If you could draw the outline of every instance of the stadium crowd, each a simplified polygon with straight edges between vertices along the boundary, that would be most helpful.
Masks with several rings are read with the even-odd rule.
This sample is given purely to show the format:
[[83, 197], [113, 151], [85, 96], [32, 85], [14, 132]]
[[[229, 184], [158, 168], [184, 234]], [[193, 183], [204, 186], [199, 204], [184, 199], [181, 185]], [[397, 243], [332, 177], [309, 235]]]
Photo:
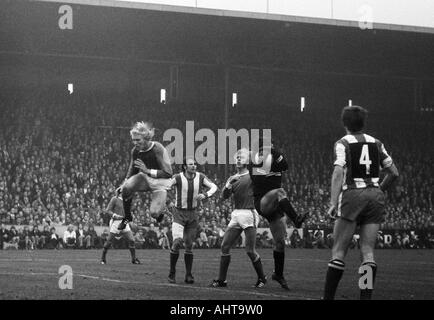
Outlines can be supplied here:
[[[165, 129], [177, 128], [185, 132], [185, 120], [194, 120], [195, 128], [224, 128], [224, 120], [218, 111], [203, 110], [199, 107], [179, 103], [163, 105], [151, 101], [143, 102], [131, 94], [97, 94], [86, 95], [30, 90], [2, 92], [0, 104], [0, 203], [1, 241], [22, 248], [101, 248], [108, 233], [109, 217], [105, 210], [115, 190], [125, 178], [131, 144], [128, 128], [137, 120], [152, 120], [157, 129], [156, 140], [161, 141]], [[262, 112], [245, 112], [241, 109], [229, 115], [229, 128], [272, 128], [273, 138], [288, 159], [289, 169], [283, 176], [284, 184], [295, 209], [300, 212], [308, 210], [312, 213], [306, 227], [313, 230], [328, 228], [333, 224], [325, 215], [328, 206], [333, 144], [343, 133], [335, 116], [328, 117], [324, 114], [294, 112], [273, 120]], [[387, 222], [381, 227], [399, 231], [402, 247], [409, 246], [411, 242], [411, 230], [434, 230], [432, 197], [434, 182], [431, 161], [434, 150], [428, 147], [433, 131], [432, 124], [402, 122], [396, 125], [373, 116], [368, 125], [368, 131], [382, 139], [400, 170], [400, 180], [387, 194]], [[148, 229], [135, 232], [136, 244], [139, 248], [170, 248], [171, 236], [171, 216], [168, 212], [158, 228], [149, 213], [150, 194], [136, 194], [132, 208], [136, 223]], [[218, 247], [223, 235], [233, 207], [231, 200], [223, 200], [218, 194], [203, 203], [199, 211], [200, 228], [198, 228], [196, 247]], [[310, 233], [299, 239], [293, 234], [286, 243], [292, 247], [328, 247], [329, 239]], [[224, 165], [205, 165], [200, 168], [221, 190], [226, 180]], [[263, 234], [258, 234], [258, 246], [270, 246], [270, 238]], [[58, 232], [60, 226], [68, 226], [69, 237]], [[267, 228], [267, 222], [263, 219], [258, 227]], [[99, 236], [94, 228], [105, 230]], [[113, 246], [123, 246], [121, 241]]]

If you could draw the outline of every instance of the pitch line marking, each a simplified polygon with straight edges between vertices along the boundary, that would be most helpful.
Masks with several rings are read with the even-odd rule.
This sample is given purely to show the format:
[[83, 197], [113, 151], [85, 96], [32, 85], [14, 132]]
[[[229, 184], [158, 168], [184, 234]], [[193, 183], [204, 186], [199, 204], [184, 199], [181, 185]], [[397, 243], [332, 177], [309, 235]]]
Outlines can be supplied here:
[[[304, 296], [294, 295], [282, 295], [270, 293], [250, 292], [252, 291], [236, 290], [218, 289], [205, 287], [187, 286], [175, 284], [157, 283], [152, 283], [152, 285], [168, 287], [176, 287], [188, 289], [213, 291], [218, 290], [219, 292], [236, 293], [241, 293], [249, 295], [262, 296], [271, 297], [288, 298], [295, 297], [308, 300], [318, 300], [316, 299]], [[115, 282], [119, 283], [136, 284], [142, 284], [144, 282], [119, 280], [87, 275], [81, 274], [76, 274], [79, 276], [99, 280]]]

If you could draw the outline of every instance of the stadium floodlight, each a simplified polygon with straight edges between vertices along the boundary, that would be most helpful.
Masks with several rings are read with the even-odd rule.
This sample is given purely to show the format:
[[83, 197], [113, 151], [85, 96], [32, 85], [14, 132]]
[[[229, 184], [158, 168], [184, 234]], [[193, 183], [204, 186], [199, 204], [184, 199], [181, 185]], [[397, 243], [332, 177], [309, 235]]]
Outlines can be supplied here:
[[237, 93], [232, 93], [232, 107], [235, 107], [237, 103]]
[[160, 103], [165, 104], [166, 104], [166, 89], [161, 89], [160, 92]]
[[300, 106], [301, 110], [301, 112], [303, 112], [305, 107], [305, 97], [301, 97], [301, 101], [299, 102], [301, 102]]
[[67, 89], [69, 92], [69, 94], [72, 94], [74, 89], [73, 87], [73, 83], [68, 83]]

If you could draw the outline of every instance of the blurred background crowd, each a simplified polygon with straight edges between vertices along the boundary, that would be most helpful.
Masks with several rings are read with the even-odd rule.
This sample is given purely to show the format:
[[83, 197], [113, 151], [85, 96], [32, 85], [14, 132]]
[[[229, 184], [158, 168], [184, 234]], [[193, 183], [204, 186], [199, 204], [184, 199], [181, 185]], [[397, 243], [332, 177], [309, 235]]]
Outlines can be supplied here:
[[[186, 105], [181, 103], [163, 104], [141, 100], [130, 92], [111, 94], [72, 94], [30, 89], [11, 91], [3, 92], [0, 101], [0, 195], [1, 248], [11, 245], [24, 249], [60, 248], [101, 248], [108, 234], [109, 217], [105, 210], [115, 190], [125, 179], [132, 144], [128, 131], [135, 121], [150, 120], [156, 128], [156, 140], [162, 142], [165, 129], [176, 128], [185, 133], [185, 120], [194, 120], [195, 131], [201, 128], [226, 128], [220, 111], [205, 110], [199, 105]], [[241, 107], [231, 112], [228, 118], [228, 128], [271, 128], [275, 145], [286, 155], [290, 169], [283, 174], [284, 185], [295, 208], [298, 212], [311, 211], [311, 217], [307, 223], [303, 237], [292, 232], [287, 241], [288, 247], [329, 247], [329, 238], [314, 231], [332, 228], [332, 222], [325, 216], [329, 199], [330, 179], [333, 167], [332, 151], [334, 142], [344, 135], [338, 116], [316, 111], [289, 111], [278, 105], [269, 105], [267, 110]], [[395, 230], [394, 243], [385, 245], [392, 247], [432, 247], [431, 232], [434, 228], [432, 196], [434, 183], [433, 167], [431, 163], [434, 151], [430, 139], [433, 135], [433, 126], [421, 120], [395, 117], [392, 123], [386, 115], [373, 113], [369, 116], [367, 132], [383, 141], [387, 150], [394, 160], [400, 172], [399, 180], [387, 193], [387, 221], [381, 229]], [[149, 213], [150, 193], [137, 193], [134, 199], [132, 209], [136, 224], [143, 227], [135, 231], [136, 245], [141, 248], [169, 248], [171, 240], [171, 214], [167, 212], [162, 223], [157, 225]], [[219, 247], [233, 207], [231, 199], [223, 200], [218, 193], [203, 203], [198, 211], [200, 224], [197, 234], [196, 247]], [[222, 189], [227, 178], [234, 171], [234, 167], [206, 164], [198, 168]], [[266, 220], [261, 219], [258, 246], [271, 246]], [[72, 228], [74, 240], [68, 240], [64, 232]], [[424, 232], [424, 237], [412, 238], [413, 230]], [[123, 247], [122, 239], [113, 246]], [[181, 168], [174, 165], [174, 173]]]

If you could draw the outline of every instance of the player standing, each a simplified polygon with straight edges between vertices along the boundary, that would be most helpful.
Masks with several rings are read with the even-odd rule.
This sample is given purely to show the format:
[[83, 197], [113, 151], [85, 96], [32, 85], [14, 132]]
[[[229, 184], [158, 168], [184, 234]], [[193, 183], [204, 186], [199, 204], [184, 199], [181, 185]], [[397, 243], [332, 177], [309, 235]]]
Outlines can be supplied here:
[[130, 131], [130, 133], [134, 146], [131, 152], [131, 159], [127, 175], [125, 181], [116, 191], [122, 194], [125, 215], [118, 227], [120, 231], [125, 228], [128, 221], [132, 221], [131, 210], [131, 206], [133, 194], [138, 191], [146, 192], [147, 191], [152, 191], [150, 210], [151, 216], [159, 222], [163, 219], [163, 210], [166, 204], [167, 190], [170, 186], [170, 179], [172, 175], [172, 170], [168, 153], [164, 146], [158, 142], [150, 140], [154, 137], [154, 129], [151, 123], [147, 122], [137, 122]]
[[[334, 144], [334, 169], [331, 184], [331, 200], [328, 215], [337, 217], [334, 226], [333, 237], [332, 258], [328, 265], [323, 299], [327, 300], [334, 299], [337, 287], [345, 268], [344, 259], [357, 225], [360, 225], [360, 246], [362, 263], [359, 270], [363, 270], [361, 278], [366, 276], [371, 278], [366, 288], [360, 288], [360, 299], [367, 300], [371, 299], [377, 268], [374, 258], [374, 249], [378, 231], [381, 223], [384, 222], [385, 210], [385, 197], [383, 193], [398, 176], [398, 171], [391, 158], [388, 154], [384, 146], [378, 139], [363, 133], [367, 111], [359, 106], [346, 106], [341, 113], [342, 122], [347, 134]], [[387, 172], [385, 177], [380, 184], [380, 168]]]
[[295, 211], [287, 197], [286, 191], [281, 187], [282, 183], [282, 172], [288, 170], [288, 165], [282, 153], [277, 150], [274, 145], [271, 145], [271, 151], [268, 155], [264, 153], [264, 145], [260, 149], [258, 153], [252, 156], [253, 164], [250, 170], [250, 173], [253, 184], [253, 191], [255, 208], [259, 214], [268, 220], [271, 233], [272, 233], [274, 245], [273, 255], [275, 268], [271, 278], [278, 282], [284, 290], [290, 290], [283, 274], [285, 254], [286, 215], [293, 221], [295, 228], [300, 228], [307, 217], [309, 213], [308, 212], [298, 215]]
[[262, 288], [266, 283], [266, 278], [264, 274], [262, 263], [259, 254], [255, 251], [256, 237], [256, 232], [259, 220], [259, 216], [254, 207], [253, 194], [253, 187], [247, 166], [249, 162], [249, 150], [243, 149], [236, 152], [236, 163], [237, 173], [229, 178], [223, 190], [223, 198], [227, 200], [233, 193], [235, 205], [235, 209], [231, 214], [231, 219], [225, 232], [221, 246], [221, 254], [219, 276], [217, 280], [213, 280], [210, 287], [227, 287], [226, 277], [231, 258], [230, 249], [244, 230], [245, 236], [245, 246], [247, 254], [250, 259], [257, 274], [258, 279], [255, 285], [256, 288]]
[[[179, 255], [179, 251], [183, 243], [185, 248], [184, 258], [186, 271], [185, 282], [189, 284], [194, 283], [194, 278], [192, 274], [193, 254], [192, 249], [198, 226], [197, 210], [199, 202], [212, 196], [217, 190], [217, 186], [206, 177], [203, 173], [197, 172], [197, 167], [194, 159], [187, 159], [183, 165], [183, 171], [175, 175], [171, 180], [171, 185], [176, 187], [176, 201], [174, 208], [172, 228], [173, 242], [170, 252], [170, 270], [168, 280], [171, 283], [175, 283], [176, 265]], [[210, 189], [204, 193], [203, 187]]]
[[124, 217], [123, 210], [123, 204], [122, 197], [119, 195], [111, 198], [111, 199], [105, 211], [112, 217], [109, 224], [110, 228], [110, 233], [106, 242], [103, 247], [103, 250], [101, 260], [101, 264], [106, 264], [106, 256], [107, 252], [111, 245], [113, 240], [116, 236], [120, 235], [126, 238], [128, 242], [128, 246], [131, 254], [131, 260], [133, 264], [142, 264], [139, 260], [135, 255], [135, 241], [129, 224], [128, 222], [123, 230], [118, 230], [118, 226], [121, 222]]

